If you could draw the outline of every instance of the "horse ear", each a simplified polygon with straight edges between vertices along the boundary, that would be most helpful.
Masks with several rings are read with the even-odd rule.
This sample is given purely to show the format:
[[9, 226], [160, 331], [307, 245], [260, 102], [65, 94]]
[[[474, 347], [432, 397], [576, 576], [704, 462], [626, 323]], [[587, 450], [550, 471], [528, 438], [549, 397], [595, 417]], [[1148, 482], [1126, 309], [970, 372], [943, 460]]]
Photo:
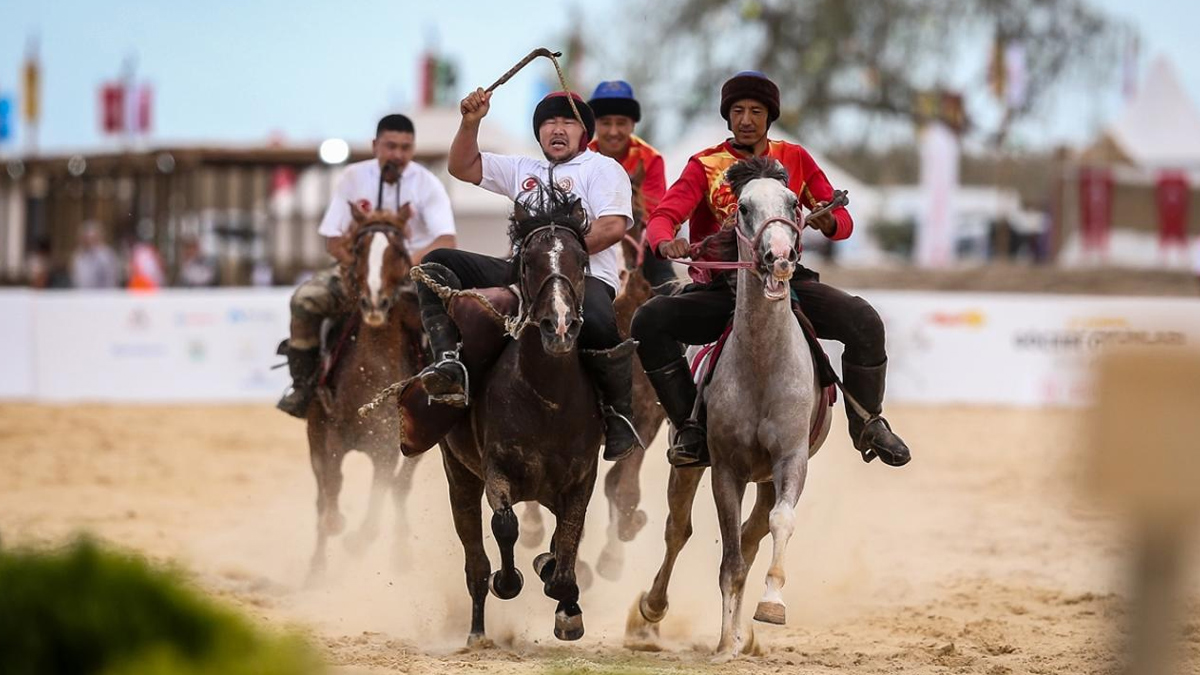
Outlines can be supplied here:
[[583, 206], [582, 202], [579, 198], [575, 198], [571, 204], [569, 213], [572, 219], [583, 224], [587, 222], [587, 216], [586, 211]]
[[529, 216], [528, 210], [525, 207], [520, 201], [515, 201], [514, 203], [513, 220], [520, 221], [526, 220]]
[[365, 212], [352, 200], [348, 200], [348, 204], [350, 209], [353, 220], [360, 225], [364, 223], [367, 217]]

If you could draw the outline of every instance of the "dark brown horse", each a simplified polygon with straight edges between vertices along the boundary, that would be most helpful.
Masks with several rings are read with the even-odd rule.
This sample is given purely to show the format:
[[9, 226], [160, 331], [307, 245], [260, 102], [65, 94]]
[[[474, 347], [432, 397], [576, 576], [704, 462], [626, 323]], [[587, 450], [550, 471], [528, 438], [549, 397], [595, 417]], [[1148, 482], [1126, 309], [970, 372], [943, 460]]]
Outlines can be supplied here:
[[378, 536], [383, 497], [391, 490], [396, 509], [397, 529], [395, 556], [401, 562], [405, 523], [404, 504], [417, 458], [407, 459], [397, 474], [400, 447], [396, 414], [393, 409], [365, 419], [356, 413], [383, 386], [412, 375], [417, 369], [421, 333], [419, 314], [409, 275], [413, 263], [404, 241], [410, 209], [406, 204], [399, 213], [378, 210], [367, 214], [351, 203], [353, 222], [343, 241], [352, 263], [339, 269], [345, 303], [343, 326], [328, 333], [333, 368], [327, 371], [306, 417], [311, 462], [317, 483], [317, 541], [310, 568], [311, 578], [325, 570], [327, 537], [339, 534], [346, 524], [338, 503], [343, 480], [342, 464], [346, 454], [355, 449], [370, 455], [374, 472], [367, 513], [359, 529], [345, 540], [351, 552], [360, 552]]
[[[578, 201], [555, 187], [540, 186], [516, 207], [509, 234], [516, 249], [513, 274], [521, 295], [520, 313], [508, 326], [513, 339], [485, 375], [472, 385], [469, 413], [453, 429], [442, 446], [455, 526], [464, 548], [467, 586], [472, 600], [472, 618], [468, 646], [485, 646], [484, 607], [489, 588], [501, 600], [516, 597], [523, 585], [523, 577], [514, 564], [514, 549], [520, 529], [513, 505], [528, 501], [543, 505], [557, 517], [549, 551], [533, 561], [547, 596], [557, 600], [554, 635], [566, 641], [580, 638], [584, 632], [576, 573], [576, 555], [595, 479], [603, 427], [596, 395], [581, 363], [575, 340], [583, 323], [581, 309], [588, 256], [584, 242], [587, 219]], [[484, 494], [492, 510], [491, 527], [500, 551], [501, 567], [494, 575], [484, 548], [480, 499]]]

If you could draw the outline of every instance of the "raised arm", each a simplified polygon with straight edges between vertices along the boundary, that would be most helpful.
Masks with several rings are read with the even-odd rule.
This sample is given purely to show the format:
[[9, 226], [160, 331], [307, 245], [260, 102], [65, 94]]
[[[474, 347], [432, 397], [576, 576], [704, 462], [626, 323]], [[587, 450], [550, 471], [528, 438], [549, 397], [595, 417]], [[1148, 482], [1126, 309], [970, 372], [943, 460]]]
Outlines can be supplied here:
[[448, 159], [448, 168], [451, 175], [460, 180], [478, 185], [483, 179], [482, 159], [478, 144], [478, 134], [481, 121], [490, 109], [491, 93], [479, 88], [461, 101], [460, 110], [462, 117], [459, 128], [451, 144]]

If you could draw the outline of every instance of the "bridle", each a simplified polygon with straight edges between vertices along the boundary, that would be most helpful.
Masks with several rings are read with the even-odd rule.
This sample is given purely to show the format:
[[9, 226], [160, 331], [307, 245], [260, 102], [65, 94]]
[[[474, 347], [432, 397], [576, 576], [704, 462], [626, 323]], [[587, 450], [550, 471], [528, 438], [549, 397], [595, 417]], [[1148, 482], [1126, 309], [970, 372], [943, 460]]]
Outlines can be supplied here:
[[[354, 236], [352, 248], [356, 265], [359, 258], [359, 253], [361, 245], [368, 236], [378, 233], [386, 235], [395, 234], [403, 237], [403, 231], [394, 225], [386, 222], [377, 222], [360, 227]], [[402, 293], [415, 289], [410, 278], [407, 283], [399, 284], [389, 296], [394, 302]], [[401, 246], [397, 249], [403, 260], [411, 268], [413, 264], [412, 258], [406, 246]], [[357, 278], [352, 274], [347, 274], [348, 280], [354, 286], [352, 295], [358, 295], [360, 290]]]
[[519, 310], [517, 315], [506, 322], [506, 331], [516, 339], [525, 327], [534, 324], [529, 315], [533, 308], [540, 299], [546, 288], [556, 279], [564, 282], [570, 294], [571, 305], [579, 316], [583, 313], [583, 304], [572, 280], [563, 273], [551, 271], [542, 281], [531, 298], [526, 292], [524, 281], [526, 264], [525, 256], [530, 244], [536, 236], [545, 234], [556, 237], [559, 230], [569, 232], [580, 244], [586, 252], [586, 242], [576, 229], [552, 223], [534, 229], [524, 236], [518, 248], [517, 259], [518, 270], [517, 283]]

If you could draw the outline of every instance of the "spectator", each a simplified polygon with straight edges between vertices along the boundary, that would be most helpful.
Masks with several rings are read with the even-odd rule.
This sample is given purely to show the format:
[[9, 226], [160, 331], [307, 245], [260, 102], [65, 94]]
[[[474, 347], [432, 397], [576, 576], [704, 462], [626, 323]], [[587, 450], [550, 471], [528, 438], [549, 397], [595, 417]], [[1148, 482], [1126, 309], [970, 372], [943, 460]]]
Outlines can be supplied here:
[[30, 287], [38, 289], [69, 288], [71, 285], [69, 276], [63, 267], [54, 265], [51, 253], [51, 246], [48, 240], [40, 239], [35, 244], [26, 261], [26, 273]]
[[215, 263], [211, 258], [203, 255], [198, 237], [188, 236], [183, 238], [180, 251], [177, 285], [185, 287], [210, 287], [215, 285], [217, 272]]
[[162, 287], [165, 283], [165, 273], [161, 255], [153, 243], [151, 237], [143, 233], [131, 246], [129, 256], [129, 289], [136, 291], [152, 291]]
[[99, 223], [89, 219], [81, 225], [79, 235], [79, 245], [72, 258], [70, 275], [72, 284], [75, 288], [88, 289], [100, 289], [115, 288], [119, 286], [119, 261], [112, 248], [104, 242], [102, 229]]

